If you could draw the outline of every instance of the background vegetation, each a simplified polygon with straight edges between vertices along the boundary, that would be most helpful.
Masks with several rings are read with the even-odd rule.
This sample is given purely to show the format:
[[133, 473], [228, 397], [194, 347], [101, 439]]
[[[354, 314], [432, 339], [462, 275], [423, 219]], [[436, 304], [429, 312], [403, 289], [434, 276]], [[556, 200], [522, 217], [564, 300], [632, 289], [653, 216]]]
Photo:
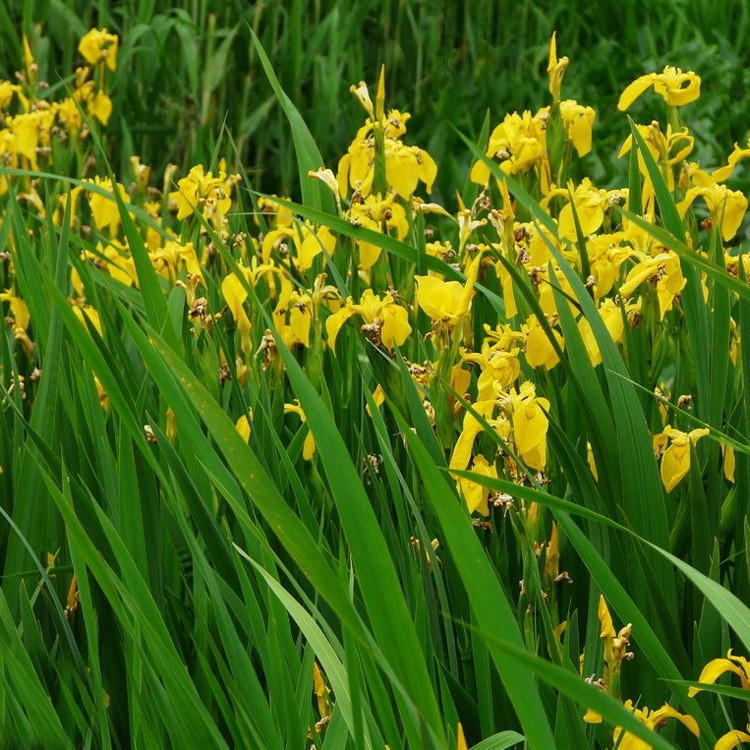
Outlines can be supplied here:
[[[109, 79], [114, 114], [73, 158], [70, 182], [24, 173], [2, 199], [0, 290], [8, 323], [0, 337], [0, 745], [11, 747], [208, 747], [376, 749], [612, 748], [614, 726], [626, 727], [657, 747], [713, 747], [718, 736], [747, 724], [748, 666], [736, 667], [741, 684], [689, 696], [687, 683], [730, 648], [750, 657], [749, 499], [750, 351], [750, 298], [740, 257], [749, 247], [745, 228], [726, 249], [704, 205], [679, 216], [680, 187], [668, 188], [643, 142], [634, 147], [645, 163], [615, 157], [630, 129], [616, 99], [631, 80], [669, 64], [697, 71], [703, 80], [701, 100], [680, 111], [696, 140], [695, 158], [706, 167], [721, 166], [750, 126], [749, 8], [743, 2], [563, 3], [301, 2], [9, 2], [0, 2], [0, 79], [24, 68], [22, 34], [30, 39], [49, 101], [73, 87], [79, 40], [90, 27], [106, 27], [120, 37], [117, 71]], [[437, 360], [428, 312], [409, 307], [414, 333], [396, 358], [359, 334], [360, 322], [342, 327], [335, 355], [326, 345], [322, 302], [308, 347], [267, 344], [278, 295], [265, 278], [247, 286], [253, 345], [245, 348], [238, 315], [223, 286], [242, 263], [257, 269], [263, 238], [279, 228], [279, 206], [257, 217], [257, 191], [293, 196], [296, 216], [331, 227], [341, 243], [333, 259], [318, 257], [308, 270], [285, 265], [292, 239], [268, 252], [300, 293], [311, 293], [324, 270], [335, 297], [361, 299], [368, 284], [382, 297], [390, 288], [402, 310], [414, 299], [414, 277], [432, 270], [464, 283], [472, 261], [456, 223], [429, 217], [434, 236], [461, 246], [460, 270], [425, 252], [425, 218], [411, 213], [403, 240], [357, 227], [335, 214], [330, 194], [298, 176], [321, 164], [335, 168], [364, 118], [348, 87], [364, 78], [372, 90], [384, 62], [388, 105], [412, 112], [407, 141], [425, 148], [440, 164], [433, 199], [455, 215], [459, 193], [470, 207], [479, 189], [467, 177], [488, 132], [507, 112], [546, 106], [548, 43], [556, 28], [560, 53], [570, 57], [564, 95], [597, 109], [593, 151], [571, 165], [570, 177], [589, 176], [602, 188], [654, 186], [658, 206], [648, 236], [680, 257], [689, 286], [663, 322], [653, 308], [615, 346], [590, 295], [578, 236], [552, 264], [560, 278], [554, 293], [566, 351], [558, 368], [522, 367], [549, 404], [549, 469], [543, 477], [502, 453], [509, 472], [489, 481], [494, 502], [486, 518], [470, 517], [446, 468], [465, 413], [448, 350], [431, 381], [419, 383], [420, 364]], [[179, 165], [168, 190], [197, 163], [242, 173], [226, 228], [195, 216], [174, 219], [167, 196], [135, 185], [113, 229], [98, 227], [85, 178], [110, 175], [134, 184], [133, 155], [152, 167], [152, 188], [170, 162]], [[713, 434], [688, 448], [691, 469], [677, 489], [666, 493], [651, 445], [666, 416], [683, 431], [707, 424]], [[471, 334], [478, 350], [484, 327], [506, 322], [500, 287], [501, 259], [472, 302]], [[205, 327], [185, 265], [155, 260], [170, 230], [202, 259]], [[634, 659], [623, 664], [620, 687], [598, 690], [615, 634], [631, 622]], [[129, 247], [140, 285], [121, 284], [108, 272], [100, 243], [116, 237]], [[696, 719], [700, 739], [676, 721], [639, 722], [622, 703], [627, 696], [640, 708], [667, 705]], [[520, 182], [510, 182], [520, 217], [543, 224], [561, 213], [562, 199], [543, 210]], [[519, 262], [510, 263], [522, 313], [546, 318]], [[386, 250], [370, 275], [357, 273], [355, 247], [366, 240]], [[578, 325], [588, 319], [604, 364], [593, 366]], [[629, 110], [637, 123], [664, 116], [652, 97]], [[16, 293], [30, 308], [29, 344], [17, 332]], [[507, 448], [489, 428], [476, 442], [488, 456]], [[601, 594], [612, 611], [614, 633], [602, 639]], [[71, 185], [88, 190], [76, 213], [63, 200]], [[723, 476], [727, 443], [737, 452], [734, 482]], [[738, 166], [731, 187], [748, 193], [746, 167]], [[582, 721], [588, 707], [605, 717], [600, 725]], [[234, 428], [252, 410], [252, 435]], [[386, 407], [376, 407], [377, 384], [389, 395]], [[148, 215], [144, 207], [153, 196], [164, 202]], [[491, 243], [489, 223], [474, 239]], [[23, 190], [39, 191], [41, 210]], [[652, 396], [664, 384], [665, 404]]]
[[[543, 88], [549, 37], [555, 29], [566, 55], [576, 64], [576, 76], [568, 81], [567, 96], [594, 105], [597, 111], [596, 138], [601, 147], [586, 160], [584, 171], [604, 187], [616, 182], [618, 167], [614, 155], [628, 132], [614, 105], [624, 85], [644, 73], [671, 65], [706, 74], [699, 118], [692, 123], [705, 157], [717, 160], [748, 132], [750, 91], [750, 55], [745, 40], [750, 29], [750, 8], [741, 0], [722, 2], [667, 0], [613, 4], [603, 0], [554, 2], [482, 0], [436, 4], [427, 0], [241, 2], [139, 0], [112, 3], [89, 0], [47, 0], [19, 3], [4, 0], [0, 5], [0, 76], [7, 78], [20, 68], [22, 32], [36, 40], [42, 79], [61, 86], [77, 58], [77, 41], [91, 26], [107, 27], [124, 40], [112, 93], [116, 115], [106, 134], [106, 145], [123, 172], [133, 152], [160, 172], [169, 161], [187, 168], [198, 162], [209, 163], [217, 145], [232, 164], [242, 161], [256, 189], [298, 195], [294, 154], [289, 147], [289, 129], [249, 38], [253, 29], [273, 62], [277, 77], [312, 132], [328, 166], [344, 152], [360, 119], [359, 106], [347, 92], [352, 83], [375, 80], [384, 63], [390, 102], [411, 112], [410, 132], [422, 147], [441, 156], [437, 195], [448, 201], [466, 176], [471, 160], [454, 129], [476, 139], [488, 111], [493, 123], [508, 111], [536, 110], [545, 104]], [[237, 150], [228, 143], [230, 133]]]

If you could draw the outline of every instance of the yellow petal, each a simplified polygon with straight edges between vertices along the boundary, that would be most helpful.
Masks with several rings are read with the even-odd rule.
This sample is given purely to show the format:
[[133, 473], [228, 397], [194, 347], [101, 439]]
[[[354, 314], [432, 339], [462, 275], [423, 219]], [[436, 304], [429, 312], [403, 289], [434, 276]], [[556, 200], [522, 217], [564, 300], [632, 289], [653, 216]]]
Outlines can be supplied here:
[[419, 149], [417, 156], [419, 163], [419, 179], [425, 183], [426, 191], [432, 193], [432, 187], [437, 175], [438, 168], [437, 164], [431, 156], [425, 150]]
[[731, 730], [731, 731], [721, 736], [718, 740], [714, 747], [714, 750], [732, 750], [742, 743], [750, 743], [750, 734], [737, 730]]
[[690, 452], [689, 445], [681, 445], [672, 443], [663, 454], [661, 464], [661, 477], [664, 485], [667, 492], [670, 492], [688, 473], [690, 466]]
[[583, 721], [590, 724], [594, 724], [603, 723], [602, 715], [590, 708], [589, 708], [586, 713], [583, 717]]
[[251, 427], [250, 420], [248, 415], [243, 415], [236, 421], [235, 427], [238, 432], [245, 442], [249, 441], [251, 434]]
[[396, 304], [388, 304], [383, 307], [380, 314], [383, 321], [381, 332], [381, 340], [384, 346], [390, 349], [396, 347], [401, 347], [411, 333], [412, 329], [408, 320], [408, 313], [406, 309]]
[[[727, 672], [732, 672], [745, 679], [744, 671], [738, 666], [728, 659], [724, 658], [718, 658], [709, 662], [703, 669], [698, 678], [699, 683], [714, 684], [718, 678]], [[696, 687], [689, 687], [688, 694], [691, 698], [703, 689]]]
[[316, 447], [314, 437], [312, 431], [308, 431], [308, 433], [303, 444], [303, 448], [302, 455], [303, 459], [308, 461], [312, 459], [314, 455]]
[[457, 746], [456, 750], [468, 750], [468, 746], [465, 737], [461, 723], [458, 723], [457, 730]]
[[393, 152], [386, 151], [385, 166], [386, 180], [399, 196], [406, 200], [410, 198], [416, 188], [419, 178], [419, 166], [416, 154], [408, 147], [402, 146]]
[[514, 436], [518, 452], [521, 457], [535, 449], [539, 444], [545, 440], [548, 426], [548, 419], [537, 402], [522, 402], [513, 412], [513, 422]]
[[735, 455], [734, 448], [731, 446], [727, 445], [723, 447], [723, 470], [725, 478], [734, 484], [735, 466]]
[[344, 323], [356, 312], [349, 307], [343, 307], [328, 317], [326, 321], [326, 327], [328, 346], [335, 352], [336, 340], [339, 332]]
[[621, 111], [627, 110], [636, 99], [655, 83], [657, 76], [654, 72], [640, 77], [627, 86], [620, 96], [617, 107]]

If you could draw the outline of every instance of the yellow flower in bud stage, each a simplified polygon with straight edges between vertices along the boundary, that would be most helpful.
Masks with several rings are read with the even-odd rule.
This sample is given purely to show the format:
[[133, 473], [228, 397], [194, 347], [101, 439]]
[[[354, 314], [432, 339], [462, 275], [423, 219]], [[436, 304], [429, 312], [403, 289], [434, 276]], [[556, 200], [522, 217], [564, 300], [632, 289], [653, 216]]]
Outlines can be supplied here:
[[[709, 430], [705, 428], [694, 429], [688, 433], [678, 430], [667, 425], [663, 432], [653, 436], [653, 445], [656, 453], [661, 455], [661, 477], [665, 488], [668, 493], [688, 474], [690, 467], [690, 445], [696, 443], [699, 438], [709, 435]], [[668, 439], [670, 445], [665, 448]]]
[[[552, 522], [550, 537], [549, 542], [544, 546], [545, 557], [543, 578], [546, 592], [550, 592], [560, 580], [560, 561], [559, 536], [556, 523]], [[558, 645], [560, 647], [560, 638], [562, 634], [567, 628], [567, 623], [563, 622], [555, 629], [555, 634]]]
[[722, 445], [723, 467], [723, 473], [728, 482], [734, 483], [735, 479], [735, 455], [734, 448], [729, 445]]
[[323, 167], [321, 167], [317, 170], [309, 170], [307, 177], [320, 180], [333, 194], [338, 206], [340, 199], [340, 193], [338, 183], [336, 177], [331, 170]]
[[366, 289], [363, 293], [359, 304], [355, 304], [351, 297], [347, 299], [346, 304], [336, 312], [329, 316], [326, 321], [326, 328], [329, 346], [335, 352], [336, 339], [341, 328], [348, 319], [355, 315], [361, 316], [364, 321], [362, 329], [374, 343], [381, 344], [389, 349], [402, 345], [411, 333], [407, 310], [394, 302], [393, 296], [386, 292], [382, 299], [370, 289]]
[[[624, 704], [625, 709], [633, 712], [634, 716], [650, 729], [657, 731], [665, 725], [668, 719], [675, 719], [679, 721], [692, 733], [697, 737], [701, 735], [697, 722], [692, 716], [680, 713], [666, 703], [660, 709], [650, 710], [645, 707], [636, 709], [629, 698]], [[625, 731], [620, 727], [616, 727], [613, 734], [613, 741], [618, 750], [649, 750], [652, 746], [629, 732]]]
[[251, 423], [253, 416], [252, 408], [248, 413], [239, 417], [235, 424], [235, 428], [245, 442], [249, 442], [252, 430]]
[[[98, 192], [87, 190], [86, 194], [93, 219], [99, 232], [108, 229], [114, 235], [120, 226], [120, 215], [117, 203], [114, 198], [112, 182], [107, 178], [101, 178], [97, 176], [92, 180], [83, 180], [84, 183], [92, 184], [108, 192], [109, 196], [102, 195]], [[119, 194], [124, 203], [129, 204], [130, 198], [122, 184], [116, 183]]]
[[[489, 489], [471, 479], [462, 477], [457, 480], [457, 488], [460, 495], [466, 503], [469, 513], [477, 512], [484, 517], [489, 516], [488, 499], [492, 493]], [[490, 465], [484, 456], [480, 455], [475, 458], [471, 467], [472, 472], [481, 476], [493, 478], [497, 479], [497, 472], [494, 465]]]
[[322, 672], [316, 660], [313, 665], [313, 685], [317, 703], [319, 715], [323, 719], [331, 715], [330, 701], [329, 696], [331, 692], [330, 688], [326, 684]]
[[692, 102], [699, 98], [701, 79], [693, 71], [684, 72], [680, 69], [667, 65], [662, 73], [650, 73], [640, 77], [626, 87], [621, 95], [617, 106], [620, 111], [626, 111], [633, 102], [649, 88], [653, 86], [655, 92], [662, 96], [669, 106], [682, 106]]
[[590, 152], [592, 147], [592, 134], [595, 112], [592, 107], [580, 105], [575, 100], [565, 100], [560, 102], [560, 113], [563, 123], [567, 140], [571, 142], [576, 150], [578, 156], [584, 156]]
[[556, 36], [556, 32], [553, 32], [550, 42], [547, 72], [549, 77], [549, 90], [552, 95], [554, 102], [559, 102], [561, 93], [561, 86], [565, 71], [568, 65], [569, 61], [567, 56], [558, 59], [557, 55]]
[[[363, 202], [353, 202], [346, 217], [355, 226], [361, 226], [382, 233], [394, 233], [397, 239], [403, 240], [408, 232], [408, 223], [404, 207], [395, 201], [393, 196], [368, 195]], [[363, 271], [371, 268], [380, 256], [382, 250], [377, 245], [363, 241], [357, 241], [360, 255], [360, 267]]]
[[[304, 441], [303, 446], [302, 455], [303, 459], [308, 461], [313, 458], [316, 448], [314, 437], [311, 430], [308, 433]], [[284, 404], [284, 414], [292, 413], [297, 414], [301, 420], [303, 424], [306, 423], [306, 416], [297, 399], [294, 404]]]
[[[544, 155], [546, 147], [546, 121], [549, 115], [549, 109], [545, 108], [532, 117], [531, 111], [524, 111], [522, 115], [515, 113], [506, 115], [503, 121], [493, 131], [490, 136], [486, 156], [500, 160], [500, 169], [506, 174], [512, 175], [528, 171], [540, 163]], [[483, 185], [489, 181], [490, 169], [483, 161], [478, 161], [471, 170], [470, 177], [472, 182]]]
[[[660, 313], [660, 321], [672, 307], [675, 297], [681, 292], [687, 282], [681, 271], [679, 256], [672, 251], [668, 250], [653, 257], [643, 257], [640, 262], [631, 269], [619, 290], [620, 295], [627, 298], [632, 295], [636, 288], [644, 281], [648, 281], [655, 286], [659, 303]], [[637, 258], [643, 254], [637, 253]]]
[[[619, 345], [622, 341], [624, 332], [623, 310], [610, 298], [606, 298], [599, 304], [599, 313], [614, 343]], [[583, 317], [579, 320], [578, 328], [592, 365], [595, 367], [602, 362], [601, 352], [588, 319]]]
[[14, 319], [13, 325], [13, 329], [17, 328], [27, 330], [30, 322], [30, 314], [29, 309], [26, 303], [22, 298], [17, 296], [10, 289], [0, 293], [0, 302], [7, 302]]
[[596, 464], [593, 448], [590, 442], [587, 442], [587, 463], [592, 475], [597, 482], [598, 480], [598, 470]]
[[702, 197], [713, 217], [714, 221], [720, 224], [722, 239], [726, 242], [732, 239], [736, 234], [747, 211], [748, 201], [742, 192], [729, 190], [725, 185], [715, 183], [701, 187], [691, 187], [686, 193], [684, 199], [676, 206], [682, 218], [697, 197]]
[[[527, 333], [524, 351], [527, 362], [532, 368], [544, 367], [550, 370], [558, 364], [560, 359], [557, 353], [535, 315], [531, 315], [527, 320], [525, 327]], [[552, 328], [553, 334], [561, 349], [564, 349], [565, 342], [562, 336], [556, 329]], [[553, 321], [558, 316], [553, 316]]]
[[457, 220], [459, 228], [459, 255], [462, 255], [467, 242], [475, 230], [486, 225], [487, 219], [476, 219], [472, 210], [466, 208], [458, 192], [456, 195], [458, 201], [459, 209], [457, 215]]
[[371, 120], [375, 120], [375, 114], [367, 83], [361, 80], [358, 85], [351, 85], [349, 91], [355, 95], [367, 113]]
[[[516, 316], [518, 312], [517, 304], [515, 298], [515, 282], [503, 263], [497, 261], [494, 266], [496, 274], [500, 283], [501, 293], [505, 308], [505, 315], [506, 319], [510, 319]], [[493, 247], [502, 252], [502, 245], [493, 242]]]
[[534, 384], [527, 380], [521, 386], [517, 394], [514, 388], [510, 392], [509, 397], [513, 410], [512, 415], [513, 435], [518, 455], [529, 467], [541, 471], [545, 468], [547, 452], [546, 447], [546, 438], [549, 422], [545, 413], [550, 407], [550, 402], [545, 398], [536, 396]]
[[140, 156], [134, 155], [129, 159], [134, 176], [139, 189], [144, 192], [146, 192], [149, 186], [151, 173], [151, 167], [140, 162]]
[[108, 395], [101, 382], [98, 377], [94, 374], [94, 382], [97, 393], [101, 407], [105, 412], [109, 410], [109, 406], [110, 404]]
[[117, 35], [109, 33], [106, 28], [100, 29], [93, 28], [81, 38], [78, 47], [78, 51], [89, 65], [95, 65], [100, 62], [104, 61], [109, 69], [114, 72], [117, 64], [118, 40]]
[[[623, 660], [630, 658], [627, 651], [632, 628], [631, 623], [624, 626], [619, 632], [615, 631], [613, 621], [604, 596], [600, 595], [597, 614], [601, 625], [600, 638], [603, 642], [604, 658], [605, 665], [604, 670], [603, 687], [604, 691], [620, 701], [620, 673]], [[589, 708], [583, 718], [586, 723], [602, 723], [601, 715]]]

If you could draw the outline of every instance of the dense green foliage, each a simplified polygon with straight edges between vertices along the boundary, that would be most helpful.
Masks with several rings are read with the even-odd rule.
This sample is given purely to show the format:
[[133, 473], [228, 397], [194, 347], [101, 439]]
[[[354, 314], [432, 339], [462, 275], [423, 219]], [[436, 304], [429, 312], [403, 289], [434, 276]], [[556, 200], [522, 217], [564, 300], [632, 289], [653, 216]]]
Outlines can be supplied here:
[[171, 161], [184, 168], [211, 160], [217, 146], [233, 165], [243, 164], [256, 189], [299, 196], [289, 129], [251, 43], [251, 28], [258, 35], [285, 90], [309, 127], [327, 164], [344, 151], [359, 120], [359, 109], [346, 93], [351, 82], [375, 80], [383, 63], [391, 102], [410, 108], [414, 141], [442, 157], [438, 186], [444, 199], [451, 202], [455, 188], [463, 182], [471, 160], [454, 128], [476, 139], [488, 111], [493, 122], [509, 111], [535, 110], [545, 103], [539, 83], [544, 78], [548, 40], [553, 29], [577, 70], [567, 94], [598, 109], [596, 136], [601, 148], [587, 160], [584, 171], [605, 187], [617, 183], [616, 150], [628, 131], [614, 107], [622, 87], [640, 74], [669, 65], [707, 72], [700, 118], [692, 122], [707, 160], [718, 161], [733, 142], [743, 139], [750, 121], [750, 51], [745, 41], [750, 29], [750, 10], [743, 0], [712, 2], [708, 0], [610, 3], [605, 0], [553, 2], [480, 0], [437, 4], [423, 0], [409, 2], [272, 0], [266, 3], [145, 0], [115, 3], [91, 0], [49, 0], [20, 2], [4, 0], [0, 3], [0, 77], [8, 78], [21, 67], [21, 33], [36, 39], [42, 79], [59, 86], [74, 66], [77, 41], [91, 26], [107, 27], [124, 39], [112, 93], [117, 114], [105, 137], [115, 166], [124, 168], [132, 152], [159, 171]]
[[[0, 747], [171, 747], [354, 750], [612, 748], [725, 748], [744, 738], [750, 677], [750, 439], [750, 297], [746, 208], [750, 68], [744, 41], [750, 21], [745, 3], [664, 1], [658, 10], [630, 3], [465, 3], [391, 2], [25, 2], [0, 2], [0, 304], [5, 319], [0, 348]], [[712, 683], [728, 670], [732, 679], [693, 695], [689, 682]]]

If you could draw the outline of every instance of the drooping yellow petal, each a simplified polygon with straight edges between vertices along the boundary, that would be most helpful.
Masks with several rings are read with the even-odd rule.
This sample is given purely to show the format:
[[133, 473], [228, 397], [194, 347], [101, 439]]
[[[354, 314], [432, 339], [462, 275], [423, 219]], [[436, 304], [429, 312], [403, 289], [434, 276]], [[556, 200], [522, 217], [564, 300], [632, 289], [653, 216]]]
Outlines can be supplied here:
[[[529, 402], [522, 402], [513, 412], [513, 423], [514, 437], [518, 453], [523, 458], [528, 461], [528, 455], [546, 440], [546, 435], [549, 422], [538, 402], [539, 398]], [[533, 466], [533, 468], [540, 469], [544, 467]]]
[[410, 199], [419, 182], [419, 165], [416, 153], [409, 147], [395, 141], [392, 147], [387, 146], [385, 153], [385, 165], [386, 179], [388, 183], [400, 197], [406, 200]]
[[643, 94], [647, 89], [653, 85], [657, 74], [650, 73], [640, 77], [628, 85], [621, 94], [618, 103], [617, 108], [621, 111], [627, 110], [635, 100]]
[[[718, 658], [712, 660], [705, 665], [698, 678], [698, 682], [708, 684], [714, 684], [719, 677], [728, 672], [731, 672], [739, 676], [744, 687], [748, 688], [748, 676], [743, 669], [728, 658]], [[689, 687], [688, 694], [691, 698], [703, 689], [696, 687]]]
[[402, 346], [410, 335], [412, 330], [408, 320], [408, 313], [406, 309], [394, 303], [392, 304], [384, 305], [381, 311], [382, 326], [380, 334], [382, 343], [385, 347], [390, 349]]
[[669, 492], [686, 476], [689, 471], [690, 465], [690, 451], [689, 444], [673, 444], [667, 448], [662, 457], [661, 466], [661, 477], [664, 485], [667, 492]]
[[330, 315], [326, 320], [326, 325], [327, 339], [329, 347], [335, 352], [336, 340], [339, 332], [344, 323], [356, 312], [350, 307], [341, 307], [337, 312]]
[[719, 738], [714, 746], [714, 750], [732, 750], [741, 744], [746, 743], [750, 743], [750, 734], [739, 730], [731, 730], [731, 731], [723, 735]]
[[[550, 370], [559, 363], [560, 359], [545, 331], [538, 322], [536, 316], [531, 316], [528, 321], [529, 331], [525, 347], [526, 360], [531, 367], [545, 367]], [[552, 329], [553, 335], [560, 347], [564, 348], [564, 341], [562, 336], [556, 329]]]

